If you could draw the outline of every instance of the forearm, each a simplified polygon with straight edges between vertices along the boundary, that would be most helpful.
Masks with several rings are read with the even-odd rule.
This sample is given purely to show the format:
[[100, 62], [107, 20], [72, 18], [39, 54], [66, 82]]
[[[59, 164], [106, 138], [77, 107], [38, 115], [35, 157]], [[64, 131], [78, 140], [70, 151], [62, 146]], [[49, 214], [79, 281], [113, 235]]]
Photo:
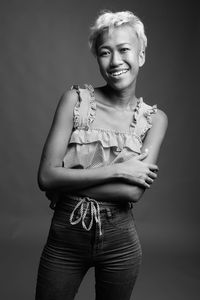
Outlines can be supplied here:
[[80, 196], [85, 196], [93, 198], [99, 201], [128, 202], [136, 202], [140, 199], [143, 194], [145, 190], [144, 188], [126, 183], [120, 182], [110, 182], [112, 183], [107, 183], [100, 185], [95, 186], [85, 189], [82, 190], [77, 193]]
[[123, 180], [123, 175], [121, 176], [117, 170], [116, 165], [108, 166], [98, 168], [90, 169], [70, 169], [59, 167], [52, 167], [40, 168], [38, 174], [38, 183], [41, 190], [46, 191], [54, 190], [68, 192], [77, 192], [86, 188], [89, 188], [96, 185], [112, 182], [121, 179]]
[[[66, 168], [62, 167], [62, 160], [58, 160], [53, 163], [43, 155], [42, 158], [38, 174], [38, 183], [41, 190], [46, 191], [54, 190], [68, 192], [77, 192], [86, 188], [90, 188], [90, 187], [109, 183], [113, 182], [117, 182], [126, 183], [130, 185], [141, 185], [145, 187], [149, 187], [149, 184], [145, 180], [147, 173], [155, 175], [151, 172], [149, 173], [150, 169], [158, 168], [155, 166], [149, 166], [145, 165], [138, 159], [135, 158], [129, 161], [122, 163], [118, 163], [102, 167], [97, 168], [85, 169], [78, 169]], [[140, 154], [140, 160], [144, 155], [145, 154]]]

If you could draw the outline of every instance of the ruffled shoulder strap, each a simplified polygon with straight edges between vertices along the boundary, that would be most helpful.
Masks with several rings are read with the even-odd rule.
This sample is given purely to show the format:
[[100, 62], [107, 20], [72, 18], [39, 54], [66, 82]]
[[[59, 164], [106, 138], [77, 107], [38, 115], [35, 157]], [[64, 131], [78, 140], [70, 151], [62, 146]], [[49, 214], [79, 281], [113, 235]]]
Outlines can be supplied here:
[[156, 113], [157, 111], [157, 105], [153, 105], [153, 106], [148, 105], [142, 101], [141, 105], [140, 116], [138, 120], [137, 127], [135, 133], [140, 137], [141, 141], [144, 140], [145, 136], [146, 136], [147, 132], [152, 126], [152, 115]]
[[76, 91], [78, 95], [78, 100], [75, 106], [74, 111], [74, 129], [80, 128], [89, 129], [91, 123], [94, 121], [96, 113], [96, 105], [94, 93], [94, 88], [90, 85], [85, 84], [83, 89], [78, 86], [80, 85], [74, 85], [70, 88], [75, 90], [77, 90]]

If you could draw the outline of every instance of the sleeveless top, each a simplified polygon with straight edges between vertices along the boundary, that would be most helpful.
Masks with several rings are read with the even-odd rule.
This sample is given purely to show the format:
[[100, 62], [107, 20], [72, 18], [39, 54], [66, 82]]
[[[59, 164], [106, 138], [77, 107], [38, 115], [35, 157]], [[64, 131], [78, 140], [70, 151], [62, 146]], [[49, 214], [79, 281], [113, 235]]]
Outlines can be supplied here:
[[63, 160], [63, 167], [70, 168], [83, 168], [85, 169], [99, 167], [122, 162], [129, 159], [133, 156], [140, 154], [143, 142], [147, 132], [152, 126], [152, 120], [151, 115], [157, 112], [157, 105], [152, 106], [145, 104], [142, 98], [138, 99], [136, 107], [127, 109], [123, 111], [112, 106], [96, 101], [93, 87], [90, 85], [84, 85], [83, 89], [76, 85], [71, 88], [75, 89], [78, 95], [78, 100], [75, 106], [74, 110], [73, 129], [67, 150]]

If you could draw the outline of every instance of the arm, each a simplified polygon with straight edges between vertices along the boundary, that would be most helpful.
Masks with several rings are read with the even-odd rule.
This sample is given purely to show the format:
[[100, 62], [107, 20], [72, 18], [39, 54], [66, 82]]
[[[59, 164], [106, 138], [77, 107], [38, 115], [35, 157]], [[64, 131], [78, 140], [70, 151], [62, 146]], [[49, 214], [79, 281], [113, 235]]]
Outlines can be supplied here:
[[[130, 201], [135, 202], [139, 200], [143, 194], [146, 188], [149, 188], [153, 181], [157, 178], [156, 169], [150, 169], [148, 174], [149, 176], [143, 177], [144, 174], [141, 174], [141, 181], [136, 184], [129, 184], [124, 182], [116, 183], [110, 183], [97, 186], [81, 191], [82, 194], [101, 201], [107, 199], [115, 201]], [[147, 133], [145, 140], [143, 144], [142, 151], [148, 150], [148, 155], [144, 156], [143, 162], [148, 164], [155, 164], [158, 158], [159, 153], [160, 149], [167, 127], [167, 117], [164, 112], [158, 110], [157, 113], [153, 117], [152, 127]], [[128, 161], [129, 167], [135, 158]], [[143, 183], [146, 182], [146, 185]]]
[[66, 152], [73, 127], [73, 113], [75, 105], [78, 100], [78, 94], [73, 90], [65, 93], [59, 102], [53, 121], [52, 125], [43, 150], [38, 173], [38, 182], [40, 189], [44, 191], [55, 190], [53, 189], [60, 190], [71, 191], [88, 187], [101, 183], [105, 183], [118, 177], [115, 170], [115, 166], [96, 169], [87, 170], [67, 169], [62, 167], [62, 161]]
[[133, 199], [137, 198], [136, 197], [135, 185], [123, 182], [110, 182], [112, 183], [108, 183], [100, 185], [99, 185], [82, 190], [77, 194], [81, 196], [86, 196], [92, 198], [93, 198], [98, 201], [107, 201], [122, 202], [126, 201], [128, 202], [137, 201]]
[[67, 149], [73, 126], [73, 115], [74, 107], [78, 100], [78, 94], [73, 90], [65, 93], [61, 99], [57, 108], [51, 128], [44, 147], [38, 173], [38, 179], [39, 187], [44, 191], [49, 191], [54, 190], [59, 191], [63, 191], [71, 193], [75, 192], [97, 185], [117, 181], [123, 181], [132, 184], [140, 181], [138, 169], [145, 177], [151, 168], [156, 168], [156, 166], [147, 165], [144, 167], [143, 163], [139, 160], [133, 160], [131, 168], [125, 164], [114, 164], [110, 166], [101, 167], [93, 169], [78, 169], [62, 168], [62, 162]]
[[[163, 112], [164, 111], [158, 110], [156, 114], [152, 116], [152, 126], [150, 130], [148, 131], [143, 144], [142, 151], [144, 151], [148, 148], [148, 155], [144, 160], [145, 163], [149, 163], [154, 164], [157, 162], [161, 146], [167, 129], [168, 124], [168, 120], [167, 115]], [[143, 194], [145, 190], [146, 189], [140, 186], [134, 186], [133, 189], [133, 201], [138, 201], [141, 197]]]

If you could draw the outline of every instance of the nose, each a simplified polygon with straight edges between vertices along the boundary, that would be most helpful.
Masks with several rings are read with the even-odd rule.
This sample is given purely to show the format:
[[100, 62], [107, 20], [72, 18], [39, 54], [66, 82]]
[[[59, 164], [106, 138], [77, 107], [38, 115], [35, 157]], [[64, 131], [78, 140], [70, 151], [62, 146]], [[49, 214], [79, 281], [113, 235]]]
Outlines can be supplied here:
[[110, 64], [112, 67], [115, 67], [122, 64], [123, 63], [121, 57], [120, 53], [118, 51], [114, 51], [112, 54]]

